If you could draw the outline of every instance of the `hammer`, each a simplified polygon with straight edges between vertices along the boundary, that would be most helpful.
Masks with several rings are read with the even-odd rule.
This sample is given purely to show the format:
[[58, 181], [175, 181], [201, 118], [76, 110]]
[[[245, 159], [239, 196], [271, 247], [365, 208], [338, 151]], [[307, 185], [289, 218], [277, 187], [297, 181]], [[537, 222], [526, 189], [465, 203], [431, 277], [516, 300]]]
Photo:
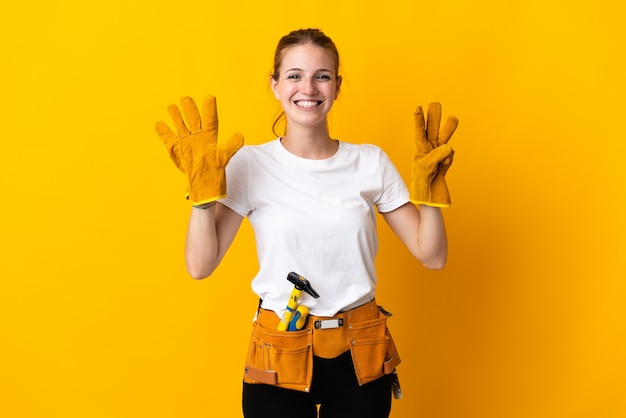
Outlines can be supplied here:
[[[290, 326], [292, 319], [297, 308], [297, 304], [300, 298], [301, 292], [304, 291], [315, 298], [319, 298], [319, 294], [312, 288], [308, 280], [294, 272], [290, 272], [287, 277], [287, 280], [294, 284], [294, 288], [291, 293], [286, 309], [278, 325], [277, 330], [282, 331], [286, 331]], [[304, 325], [304, 321], [298, 321], [299, 328], [292, 325], [291, 329], [299, 329]], [[304, 316], [306, 316], [307, 310]]]

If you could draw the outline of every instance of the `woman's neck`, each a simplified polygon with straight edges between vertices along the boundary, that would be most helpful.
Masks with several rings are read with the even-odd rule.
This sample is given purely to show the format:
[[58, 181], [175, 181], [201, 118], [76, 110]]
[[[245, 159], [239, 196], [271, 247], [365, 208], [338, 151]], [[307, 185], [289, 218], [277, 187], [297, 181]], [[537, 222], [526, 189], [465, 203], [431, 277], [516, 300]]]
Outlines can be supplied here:
[[338, 141], [331, 139], [327, 129], [319, 130], [318, 131], [306, 129], [289, 129], [281, 139], [281, 143], [286, 150], [299, 157], [309, 159], [324, 159], [332, 157], [338, 151]]

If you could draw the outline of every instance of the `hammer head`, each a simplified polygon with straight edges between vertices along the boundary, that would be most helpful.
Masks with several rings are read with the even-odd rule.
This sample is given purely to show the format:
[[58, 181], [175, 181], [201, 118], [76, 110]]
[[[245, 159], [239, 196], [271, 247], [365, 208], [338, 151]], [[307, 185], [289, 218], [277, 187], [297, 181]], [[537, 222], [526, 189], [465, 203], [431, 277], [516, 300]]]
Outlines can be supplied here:
[[295, 285], [296, 289], [305, 291], [308, 294], [315, 298], [319, 298], [319, 294], [312, 288], [308, 280], [298, 274], [294, 272], [290, 272], [287, 277], [288, 280]]

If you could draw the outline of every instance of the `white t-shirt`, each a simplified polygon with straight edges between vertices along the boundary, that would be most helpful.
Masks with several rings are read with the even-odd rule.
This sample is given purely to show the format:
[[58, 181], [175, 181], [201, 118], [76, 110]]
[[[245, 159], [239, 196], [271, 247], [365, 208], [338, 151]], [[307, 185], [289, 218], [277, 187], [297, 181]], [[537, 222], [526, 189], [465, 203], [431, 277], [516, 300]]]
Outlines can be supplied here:
[[236, 153], [227, 166], [227, 198], [220, 201], [239, 214], [248, 217], [255, 233], [259, 270], [252, 282], [252, 289], [263, 301], [263, 308], [275, 311], [280, 317], [285, 309], [294, 285], [287, 280], [288, 273], [293, 271], [306, 278], [320, 296], [317, 300], [302, 291], [300, 302], [310, 308], [312, 315], [332, 316], [338, 312], [366, 303], [374, 298], [377, 279], [374, 264], [378, 247], [375, 207], [382, 213], [392, 211], [409, 201], [408, 189], [397, 170], [383, 151], [375, 145], [358, 145], [340, 141], [338, 151], [331, 158], [320, 160], [303, 159], [288, 152], [277, 139], [261, 145], [245, 146]]

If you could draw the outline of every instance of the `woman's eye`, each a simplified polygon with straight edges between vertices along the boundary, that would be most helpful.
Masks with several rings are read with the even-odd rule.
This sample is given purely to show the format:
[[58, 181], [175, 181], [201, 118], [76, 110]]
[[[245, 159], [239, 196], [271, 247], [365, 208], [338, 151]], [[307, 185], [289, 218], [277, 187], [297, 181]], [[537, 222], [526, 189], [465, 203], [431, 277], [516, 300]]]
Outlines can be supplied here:
[[295, 80], [299, 79], [299, 75], [295, 74], [292, 74], [287, 76], [287, 79], [294, 80]]
[[327, 81], [331, 79], [329, 75], [321, 74], [322, 75], [318, 75], [317, 78], [319, 80]]

